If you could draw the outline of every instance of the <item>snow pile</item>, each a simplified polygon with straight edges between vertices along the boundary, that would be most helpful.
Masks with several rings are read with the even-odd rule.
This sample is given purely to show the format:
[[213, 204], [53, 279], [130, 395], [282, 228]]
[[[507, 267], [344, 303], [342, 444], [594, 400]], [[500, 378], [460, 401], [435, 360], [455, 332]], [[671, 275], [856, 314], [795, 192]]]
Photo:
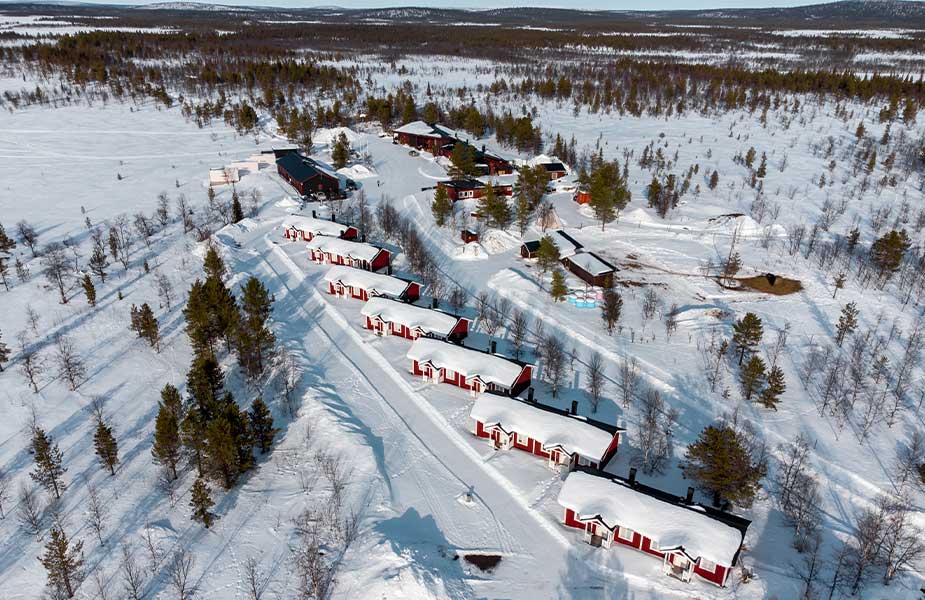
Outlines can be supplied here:
[[352, 145], [358, 142], [362, 139], [361, 135], [346, 127], [337, 127], [333, 128], [323, 128], [319, 129], [313, 134], [312, 139], [313, 143], [323, 145], [332, 146], [342, 132], [345, 135], [348, 141]]
[[360, 269], [338, 265], [331, 268], [325, 273], [324, 280], [330, 283], [340, 283], [346, 286], [366, 290], [368, 293], [398, 298], [407, 288], [410, 282], [384, 274], [370, 272]]
[[611, 527], [621, 526], [631, 529], [652, 540], [660, 550], [682, 549], [692, 558], [703, 558], [721, 565], [730, 566], [742, 543], [743, 535], [739, 530], [713, 519], [698, 511], [666, 502], [637, 491], [618, 481], [578, 471], [569, 475], [558, 496], [558, 502], [562, 507], [573, 510], [580, 518], [599, 516]]
[[276, 202], [275, 205], [276, 207], [281, 208], [288, 211], [290, 209], [299, 209], [301, 206], [301, 202], [295, 199], [290, 197], [286, 197]]
[[774, 236], [786, 235], [786, 231], [784, 227], [778, 224], [774, 224], [767, 226], [763, 226], [751, 217], [747, 215], [734, 214], [716, 216], [708, 220], [707, 230], [726, 233], [730, 235], [736, 234], [740, 237], [759, 237], [765, 235], [769, 226]]
[[642, 208], [637, 208], [630, 211], [623, 213], [620, 218], [622, 221], [627, 222], [643, 224], [651, 224], [657, 222], [654, 218]]
[[458, 318], [442, 312], [402, 302], [380, 297], [372, 297], [368, 301], [361, 310], [361, 314], [370, 318], [377, 317], [385, 323], [403, 325], [412, 330], [419, 329], [425, 333], [446, 337], [452, 332], [459, 320]]
[[407, 354], [408, 359], [422, 363], [430, 363], [438, 369], [446, 369], [460, 374], [469, 379], [477, 377], [486, 383], [492, 383], [509, 389], [516, 381], [523, 369], [520, 365], [498, 356], [428, 338], [419, 338], [412, 345]]
[[363, 165], [353, 165], [353, 166], [341, 168], [337, 172], [342, 175], [351, 179], [361, 179], [378, 177], [377, 173], [371, 169]]
[[486, 426], [498, 425], [508, 434], [516, 432], [539, 441], [546, 450], [559, 446], [569, 453], [577, 453], [595, 462], [599, 462], [607, 451], [613, 439], [613, 435], [592, 425], [580, 417], [559, 414], [538, 408], [528, 403], [506, 397], [486, 394], [478, 398], [470, 411], [470, 417]]
[[512, 234], [504, 231], [491, 229], [480, 236], [480, 244], [483, 250], [488, 254], [498, 254], [503, 253], [518, 247], [521, 243], [519, 239]]

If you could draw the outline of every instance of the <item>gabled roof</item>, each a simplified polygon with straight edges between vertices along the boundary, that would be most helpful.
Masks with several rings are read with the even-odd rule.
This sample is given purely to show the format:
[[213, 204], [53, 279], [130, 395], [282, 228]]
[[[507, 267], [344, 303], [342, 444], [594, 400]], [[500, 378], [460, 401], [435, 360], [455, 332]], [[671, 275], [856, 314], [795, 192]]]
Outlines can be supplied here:
[[422, 137], [426, 137], [438, 139], [443, 138], [453, 138], [459, 136], [456, 131], [439, 124], [430, 125], [423, 121], [419, 120], [405, 124], [398, 128], [394, 129], [394, 133], [402, 133]]
[[474, 178], [465, 178], [463, 179], [456, 179], [440, 182], [444, 186], [452, 188], [458, 191], [465, 191], [485, 188], [486, 184], [479, 180]]
[[446, 368], [461, 374], [469, 378], [478, 376], [484, 383], [491, 383], [506, 388], [511, 388], [523, 370], [523, 365], [508, 359], [488, 353], [429, 338], [419, 338], [412, 345], [407, 354], [407, 358], [421, 362], [429, 362], [439, 368]]
[[477, 399], [470, 412], [472, 418], [488, 426], [497, 425], [509, 433], [516, 431], [539, 441], [547, 448], [560, 446], [569, 453], [575, 452], [596, 462], [600, 461], [608, 450], [615, 434], [624, 429], [573, 414], [565, 410], [506, 397], [485, 395]]
[[299, 215], [288, 215], [283, 222], [283, 228], [288, 229], [293, 228], [302, 231], [309, 232], [315, 235], [322, 235], [338, 237], [344, 234], [350, 227], [350, 226], [332, 221]]
[[328, 236], [316, 236], [306, 246], [320, 251], [364, 261], [371, 262], [383, 249], [363, 242], [356, 242]]
[[372, 292], [383, 294], [394, 297], [399, 297], [411, 283], [402, 279], [388, 275], [363, 270], [345, 266], [338, 265], [330, 268], [324, 275], [325, 280], [332, 283], [339, 282], [352, 287], [357, 287]]
[[277, 165], [281, 166], [291, 178], [301, 183], [308, 181], [319, 175], [335, 179], [339, 179], [334, 171], [325, 165], [315, 160], [301, 155], [297, 153], [290, 153], [280, 157], [276, 161]]
[[592, 252], [579, 252], [568, 257], [572, 263], [591, 275], [596, 276], [617, 271], [615, 267]]
[[735, 565], [750, 520], [697, 504], [687, 504], [683, 498], [600, 472], [579, 468], [568, 476], [558, 496], [558, 503], [584, 519], [599, 517], [611, 528], [620, 525], [631, 529], [653, 540], [661, 550], [682, 550], [694, 560], [701, 558], [726, 566]]
[[380, 297], [373, 297], [368, 300], [361, 310], [362, 315], [369, 317], [377, 317], [385, 322], [402, 324], [411, 329], [419, 329], [424, 333], [448, 337], [460, 319], [449, 314], [434, 310]]

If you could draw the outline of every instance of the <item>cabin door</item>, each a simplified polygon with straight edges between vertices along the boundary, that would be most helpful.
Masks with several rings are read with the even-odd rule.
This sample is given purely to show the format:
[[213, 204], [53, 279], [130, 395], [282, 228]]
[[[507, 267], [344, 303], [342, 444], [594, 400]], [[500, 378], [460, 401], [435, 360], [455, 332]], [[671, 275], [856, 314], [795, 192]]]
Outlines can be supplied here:
[[549, 457], [547, 460], [547, 464], [549, 468], [557, 469], [559, 465], [561, 458], [561, 452], [558, 450], [553, 450], [549, 453]]
[[693, 568], [693, 564], [687, 557], [680, 553], [667, 553], [664, 558], [664, 570], [668, 575], [679, 579], [686, 582], [690, 581]]
[[498, 450], [506, 450], [510, 449], [511, 445], [511, 436], [508, 435], [501, 431], [496, 429], [493, 433], [494, 447]]
[[602, 536], [598, 532], [598, 524], [591, 522], [593, 523], [588, 523], [585, 533], [584, 538], [587, 543], [593, 546], [598, 547], [602, 546]]

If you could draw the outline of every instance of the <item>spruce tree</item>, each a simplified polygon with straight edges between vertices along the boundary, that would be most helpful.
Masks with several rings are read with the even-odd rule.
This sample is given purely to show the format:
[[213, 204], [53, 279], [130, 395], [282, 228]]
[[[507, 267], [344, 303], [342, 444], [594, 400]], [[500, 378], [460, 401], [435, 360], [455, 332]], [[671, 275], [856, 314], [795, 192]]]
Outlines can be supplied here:
[[239, 325], [237, 329], [237, 347], [239, 359], [247, 375], [253, 379], [263, 373], [264, 367], [275, 343], [275, 337], [269, 328], [268, 324], [272, 309], [272, 298], [266, 288], [259, 279], [251, 277], [242, 285], [241, 296], [241, 316]]
[[469, 176], [475, 174], [476, 170], [475, 165], [474, 151], [471, 146], [463, 142], [457, 142], [454, 146], [450, 156], [451, 166], [448, 173], [452, 179], [461, 179]]
[[14, 264], [16, 273], [20, 283], [24, 283], [29, 280], [30, 275], [30, 271], [28, 267], [17, 257]]
[[222, 282], [227, 272], [224, 262], [216, 250], [214, 246], [210, 245], [206, 253], [203, 266], [207, 279], [216, 279]]
[[733, 326], [734, 334], [732, 339], [734, 343], [738, 348], [740, 352], [738, 364], [741, 365], [746, 353], [754, 353], [763, 336], [763, 326], [760, 318], [753, 313], [748, 312], [743, 318], [735, 322]]
[[568, 294], [568, 289], [565, 278], [560, 269], [556, 269], [552, 275], [550, 293], [554, 301], [558, 302], [563, 300]]
[[752, 355], [748, 361], [740, 368], [740, 381], [743, 395], [746, 401], [750, 400], [755, 393], [760, 389], [765, 375], [766, 367], [764, 360], [757, 355]]
[[132, 305], [130, 310], [131, 314], [131, 328], [137, 333], [138, 337], [144, 339], [159, 353], [159, 326], [157, 320], [148, 304], [144, 303], [140, 309]]
[[237, 223], [244, 219], [244, 215], [239, 196], [235, 190], [232, 196], [232, 222]]
[[81, 579], [81, 572], [83, 564], [82, 541], [77, 541], [72, 544], [58, 524], [52, 526], [44, 554], [38, 558], [47, 571], [48, 585], [53, 591], [53, 597], [60, 597], [73, 598]]
[[592, 172], [589, 190], [590, 196], [589, 205], [592, 209], [596, 219], [601, 222], [601, 230], [603, 231], [606, 224], [614, 220], [630, 199], [630, 194], [620, 172], [619, 165], [615, 162], [601, 164]]
[[118, 450], [118, 446], [111, 427], [104, 422], [103, 419], [99, 419], [94, 437], [94, 445], [96, 453], [100, 460], [102, 466], [109, 469], [113, 476], [115, 472], [115, 465], [119, 463]]
[[753, 167], [754, 160], [756, 156], [756, 151], [754, 147], [750, 147], [746, 154], [744, 159], [745, 165], [749, 168]]
[[[152, 452], [155, 462], [163, 466], [168, 472], [171, 480], [175, 480], [178, 474], [177, 469], [182, 455], [182, 444], [180, 436], [180, 425], [182, 414], [178, 417], [177, 409], [169, 404], [172, 400], [165, 399], [165, 394], [169, 392], [166, 387], [162, 394], [162, 399], [155, 422], [154, 442], [152, 448]], [[168, 385], [175, 393], [177, 388]], [[180, 400], [178, 391], [175, 399]]]
[[350, 145], [345, 133], [341, 132], [338, 136], [332, 148], [331, 156], [332, 160], [332, 164], [335, 169], [340, 169], [346, 167], [348, 161], [350, 156]]
[[695, 443], [688, 447], [683, 472], [685, 477], [692, 479], [702, 488], [717, 495], [721, 499], [727, 499], [742, 506], [750, 506], [758, 489], [758, 482], [765, 474], [766, 469], [762, 461], [754, 461], [748, 450], [748, 446], [730, 426], [724, 425], [708, 426], [703, 430]]
[[438, 185], [435, 192], [433, 201], [431, 206], [433, 215], [437, 225], [442, 228], [447, 222], [453, 212], [453, 202], [450, 198], [445, 185]]
[[36, 427], [32, 439], [32, 450], [36, 468], [29, 474], [32, 479], [54, 494], [57, 500], [66, 488], [62, 477], [67, 470], [63, 467], [63, 456], [57, 444], [53, 444], [53, 440], [42, 428]]
[[521, 184], [517, 190], [515, 200], [515, 221], [517, 225], [519, 234], [522, 238], [528, 226], [532, 213], [529, 196]]
[[224, 416], [219, 416], [208, 423], [205, 428], [205, 437], [204, 454], [205, 470], [210, 478], [218, 482], [226, 489], [231, 489], [234, 485], [240, 470], [239, 465], [238, 449], [231, 425]]
[[95, 287], [89, 275], [90, 274], [85, 274], [81, 282], [83, 288], [89, 305], [92, 307], [96, 307], [96, 292]]
[[204, 453], [205, 449], [205, 432], [206, 422], [199, 410], [191, 409], [186, 414], [181, 422], [180, 431], [181, 441], [183, 446], [192, 458], [195, 463], [198, 475], [202, 477], [205, 473]]
[[843, 307], [838, 321], [836, 327], [836, 335], [835, 340], [837, 346], [841, 347], [846, 337], [851, 334], [856, 330], [858, 323], [858, 318], [859, 312], [854, 302], [850, 302]]
[[7, 345], [2, 342], [2, 332], [0, 332], [0, 372], [2, 372], [4, 363], [8, 362], [11, 351]]
[[761, 161], [758, 168], [756, 173], [756, 177], [760, 178], [764, 178], [767, 173], [767, 158], [766, 153], [762, 153]]
[[898, 269], [905, 254], [911, 246], [911, 242], [905, 230], [900, 231], [892, 230], [876, 240], [871, 247], [871, 259], [873, 263], [879, 270], [881, 277], [886, 277], [890, 275]]
[[709, 189], [713, 190], [717, 187], [719, 179], [718, 171], [714, 170], [710, 177], [708, 185]]
[[218, 412], [218, 403], [224, 392], [224, 376], [218, 363], [212, 354], [195, 355], [187, 376], [187, 390], [191, 408], [195, 408], [207, 420], [212, 418]]
[[219, 335], [214, 326], [204, 283], [197, 279], [192, 285], [189, 292], [187, 303], [183, 310], [186, 323], [186, 331], [194, 352], [198, 355], [211, 354], [215, 353], [215, 343]]
[[550, 236], [543, 236], [540, 240], [536, 254], [538, 263], [542, 268], [544, 273], [558, 264], [560, 257], [558, 248], [555, 244]]
[[6, 291], [10, 291], [9, 282], [9, 268], [7, 262], [7, 257], [0, 256], [0, 282], [3, 286]]
[[776, 365], [772, 367], [767, 376], [766, 386], [762, 391], [759, 398], [759, 402], [766, 408], [777, 410], [777, 406], [780, 401], [780, 396], [785, 392], [786, 388], [784, 373], [780, 366]]
[[255, 445], [259, 448], [261, 455], [271, 450], [273, 439], [280, 430], [273, 427], [273, 418], [268, 408], [262, 398], [258, 396], [253, 402], [248, 415], [251, 429], [253, 436]]
[[7, 235], [3, 226], [0, 222], [0, 252], [9, 253], [15, 248], [16, 244], [15, 240]]
[[201, 478], [197, 478], [191, 489], [191, 499], [189, 504], [192, 509], [192, 519], [203, 524], [208, 529], [213, 522], [214, 516], [210, 511], [211, 507], [215, 505], [211, 497], [209, 488]]

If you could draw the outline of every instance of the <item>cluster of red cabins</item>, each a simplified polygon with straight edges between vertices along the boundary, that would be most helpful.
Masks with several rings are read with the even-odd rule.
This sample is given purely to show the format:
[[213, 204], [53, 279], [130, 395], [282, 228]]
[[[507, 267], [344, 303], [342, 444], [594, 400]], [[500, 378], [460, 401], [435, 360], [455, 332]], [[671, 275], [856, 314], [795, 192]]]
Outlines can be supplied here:
[[517, 449], [543, 459], [554, 469], [565, 465], [570, 471], [557, 499], [563, 510], [563, 525], [582, 530], [585, 541], [597, 547], [625, 546], [662, 559], [663, 573], [688, 582], [695, 576], [720, 586], [727, 585], [732, 567], [737, 563], [749, 521], [716, 508], [693, 502], [693, 488], [683, 498], [637, 483], [634, 468], [626, 480], [603, 471], [616, 454], [625, 429], [579, 415], [574, 401], [569, 411], [537, 403], [531, 383], [534, 366], [496, 354], [494, 341], [490, 353], [461, 345], [469, 332], [469, 320], [436, 309], [436, 302], [427, 307], [414, 304], [421, 299], [421, 284], [376, 271], [388, 265], [388, 254], [381, 265], [376, 256], [385, 250], [353, 240], [359, 235], [355, 228], [312, 217], [290, 217], [284, 224], [285, 238], [307, 243], [315, 260], [334, 265], [325, 276], [328, 294], [362, 300], [365, 327], [379, 335], [395, 335], [413, 341], [407, 355], [412, 373], [427, 381], [450, 384], [468, 390], [475, 400], [470, 413], [473, 434], [490, 442], [498, 450]]

